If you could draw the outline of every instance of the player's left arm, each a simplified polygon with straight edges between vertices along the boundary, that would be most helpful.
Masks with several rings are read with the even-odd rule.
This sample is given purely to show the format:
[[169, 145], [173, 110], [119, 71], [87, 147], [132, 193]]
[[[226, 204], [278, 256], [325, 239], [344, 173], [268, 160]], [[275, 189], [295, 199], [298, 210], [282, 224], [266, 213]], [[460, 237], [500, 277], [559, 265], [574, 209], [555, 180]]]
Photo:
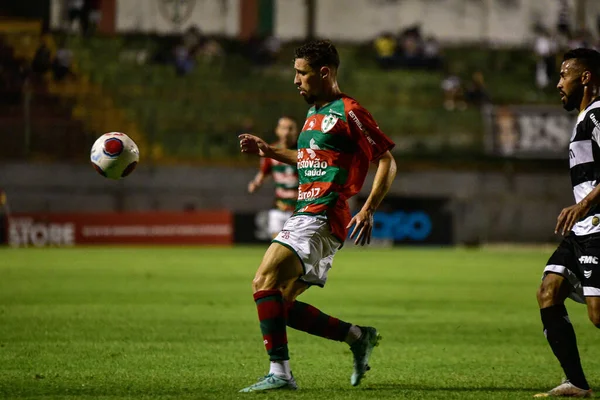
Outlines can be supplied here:
[[559, 215], [557, 219], [557, 224], [555, 230], [555, 234], [559, 233], [563, 235], [563, 236], [570, 232], [574, 225], [580, 220], [596, 205], [600, 204], [600, 185], [597, 185], [587, 196], [578, 203], [572, 206], [564, 208]]
[[360, 245], [369, 244], [373, 226], [373, 217], [376, 210], [389, 190], [396, 175], [397, 169], [396, 163], [394, 157], [388, 149], [377, 161], [377, 169], [370, 194], [359, 212], [351, 220], [349, 226], [355, 223], [356, 225], [350, 237], [352, 239], [356, 235], [355, 243]]
[[[557, 223], [555, 229], [555, 234], [561, 233], [563, 236], [570, 232], [574, 225], [586, 215], [587, 215], [592, 208], [600, 203], [600, 184], [597, 184], [593, 190], [584, 198], [578, 203], [569, 207], [564, 208], [559, 215], [557, 219]], [[590, 114], [594, 114], [596, 122], [600, 120], [600, 112], [593, 110], [588, 112], [588, 127], [586, 128], [592, 130], [592, 146], [598, 146], [600, 149], [600, 125], [598, 125], [590, 118]], [[594, 151], [594, 163], [598, 166], [600, 163], [600, 159], [598, 159]]]
[[355, 244], [365, 245], [370, 243], [373, 224], [373, 218], [375, 211], [378, 207], [390, 188], [397, 172], [396, 162], [390, 151], [394, 144], [381, 130], [369, 112], [360, 106], [348, 113], [350, 128], [357, 139], [360, 148], [372, 162], [377, 164], [377, 169], [370, 194], [361, 209], [351, 220], [347, 227], [355, 226], [350, 236], [351, 239], [355, 238]]

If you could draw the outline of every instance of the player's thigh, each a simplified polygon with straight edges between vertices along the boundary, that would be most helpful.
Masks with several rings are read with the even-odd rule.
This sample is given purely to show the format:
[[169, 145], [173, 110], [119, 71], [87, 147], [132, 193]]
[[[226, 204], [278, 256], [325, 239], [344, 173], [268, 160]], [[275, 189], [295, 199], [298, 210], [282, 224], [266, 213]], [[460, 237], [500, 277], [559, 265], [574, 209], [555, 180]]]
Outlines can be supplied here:
[[267, 250], [253, 280], [253, 287], [255, 291], [262, 290], [279, 289], [287, 284], [291, 281], [294, 281], [303, 274], [303, 267], [295, 252], [278, 243], [272, 243]]

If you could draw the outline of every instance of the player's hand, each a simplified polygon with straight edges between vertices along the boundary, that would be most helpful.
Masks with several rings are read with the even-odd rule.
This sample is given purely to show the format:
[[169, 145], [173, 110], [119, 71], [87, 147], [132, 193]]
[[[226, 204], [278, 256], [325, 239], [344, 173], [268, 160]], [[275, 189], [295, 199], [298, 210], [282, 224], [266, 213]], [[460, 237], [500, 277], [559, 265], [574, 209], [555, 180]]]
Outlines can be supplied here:
[[256, 136], [249, 134], [242, 134], [238, 136], [240, 143], [241, 152], [245, 153], [256, 154], [262, 157], [266, 157], [269, 153], [270, 147], [264, 140]]
[[254, 181], [249, 182], [248, 187], [248, 192], [251, 194], [255, 192], [260, 186], [260, 185], [253, 180]]
[[369, 210], [362, 210], [353, 217], [348, 225], [347, 224], [347, 229], [355, 225], [355, 226], [350, 236], [350, 240], [356, 237], [354, 244], [363, 246], [366, 244], [370, 244], [371, 235], [373, 226], [373, 212]]
[[581, 202], [574, 205], [563, 209], [559, 215], [557, 219], [557, 224], [555, 228], [555, 234], [559, 233], [564, 236], [571, 231], [572, 227], [584, 216], [589, 212], [590, 207], [585, 204], [585, 202]]

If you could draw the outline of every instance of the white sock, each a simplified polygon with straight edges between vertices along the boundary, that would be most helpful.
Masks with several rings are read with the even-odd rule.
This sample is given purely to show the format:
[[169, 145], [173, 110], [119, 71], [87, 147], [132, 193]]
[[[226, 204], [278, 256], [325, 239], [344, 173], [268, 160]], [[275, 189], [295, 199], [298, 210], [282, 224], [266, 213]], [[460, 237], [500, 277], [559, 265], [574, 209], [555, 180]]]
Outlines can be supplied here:
[[270, 364], [270, 369], [269, 373], [273, 373], [275, 375], [286, 379], [290, 379], [291, 377], [291, 372], [289, 364], [289, 360], [282, 360], [280, 361], [271, 361]]
[[354, 325], [353, 324], [350, 328], [345, 340], [347, 344], [351, 345], [359, 339], [362, 335], [362, 331], [358, 326]]

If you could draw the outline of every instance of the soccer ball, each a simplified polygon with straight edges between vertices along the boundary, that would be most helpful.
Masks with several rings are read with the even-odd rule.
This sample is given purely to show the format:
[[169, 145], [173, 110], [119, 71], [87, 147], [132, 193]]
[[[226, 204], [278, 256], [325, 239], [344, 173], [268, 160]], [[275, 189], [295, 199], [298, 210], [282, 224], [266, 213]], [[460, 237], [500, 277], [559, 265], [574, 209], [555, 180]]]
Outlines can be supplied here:
[[139, 160], [139, 150], [135, 142], [124, 133], [116, 132], [111, 132], [101, 135], [92, 146], [90, 159], [97, 172], [106, 178], [118, 180], [127, 176], [134, 170]]

